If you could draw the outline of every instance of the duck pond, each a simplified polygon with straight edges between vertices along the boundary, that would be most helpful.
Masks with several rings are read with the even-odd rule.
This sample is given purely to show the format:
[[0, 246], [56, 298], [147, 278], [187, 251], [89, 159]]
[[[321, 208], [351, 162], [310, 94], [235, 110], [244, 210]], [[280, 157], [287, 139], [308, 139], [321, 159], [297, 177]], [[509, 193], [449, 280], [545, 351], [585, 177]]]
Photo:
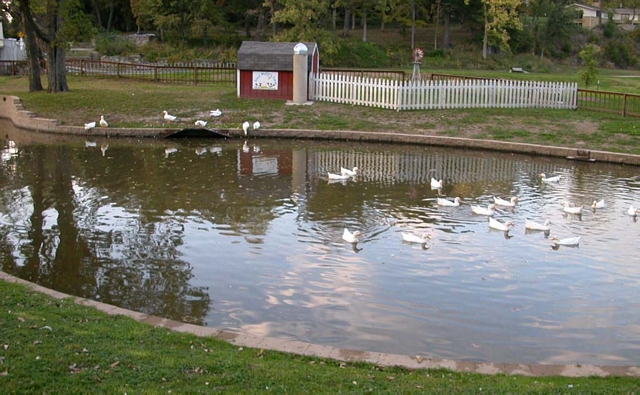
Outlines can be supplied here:
[[[627, 211], [630, 205], [640, 206], [640, 168], [491, 152], [391, 144], [277, 139], [221, 140], [139, 140], [50, 136], [18, 131], [4, 124], [0, 140], [0, 270], [58, 291], [172, 319], [244, 333], [354, 349], [438, 358], [511, 363], [571, 363], [609, 365], [640, 365], [640, 263], [638, 245], [640, 225]], [[492, 219], [516, 224], [506, 232], [489, 228], [487, 216], [472, 213], [471, 205], [486, 207], [497, 197], [507, 200], [518, 197], [515, 207], [497, 206]], [[328, 173], [339, 173], [341, 167], [359, 169], [358, 174], [345, 180], [329, 180]], [[425, 245], [403, 242], [402, 233], [431, 235]], [[550, 232], [525, 229], [527, 219], [541, 223], [549, 219]], [[357, 244], [347, 243], [342, 237], [345, 228], [363, 233]], [[552, 237], [581, 239], [577, 246], [557, 246]], [[438, 206], [438, 197], [452, 201], [459, 196], [460, 206]], [[540, 174], [562, 177], [555, 183], [542, 182]], [[583, 207], [581, 214], [566, 213], [562, 206]], [[604, 199], [605, 208], [591, 209], [592, 201]], [[443, 181], [441, 188], [431, 189], [431, 178]]]

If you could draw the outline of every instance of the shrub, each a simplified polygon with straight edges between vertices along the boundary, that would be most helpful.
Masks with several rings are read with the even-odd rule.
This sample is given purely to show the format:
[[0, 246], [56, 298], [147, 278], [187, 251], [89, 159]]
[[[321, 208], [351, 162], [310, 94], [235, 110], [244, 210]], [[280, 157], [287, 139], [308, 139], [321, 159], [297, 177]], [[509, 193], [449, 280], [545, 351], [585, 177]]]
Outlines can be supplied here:
[[337, 67], [372, 68], [390, 67], [390, 60], [387, 52], [378, 45], [370, 42], [354, 41], [346, 41], [341, 45], [336, 54], [328, 57], [324, 56], [323, 61], [326, 65]]
[[95, 47], [96, 51], [103, 55], [110, 56], [117, 56], [128, 55], [133, 53], [137, 53], [137, 48], [134, 43], [120, 36], [113, 34], [99, 34], [95, 40]]

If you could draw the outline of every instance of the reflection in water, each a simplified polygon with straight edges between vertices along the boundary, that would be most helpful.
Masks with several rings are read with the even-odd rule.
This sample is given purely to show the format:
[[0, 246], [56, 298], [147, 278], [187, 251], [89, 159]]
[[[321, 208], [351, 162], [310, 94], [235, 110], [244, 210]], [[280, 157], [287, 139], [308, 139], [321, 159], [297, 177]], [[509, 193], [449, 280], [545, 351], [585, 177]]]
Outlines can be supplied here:
[[[639, 203], [640, 182], [636, 168], [482, 152], [393, 145], [357, 144], [288, 140], [174, 141], [170, 147], [159, 142], [105, 139], [86, 141], [56, 136], [56, 142], [41, 144], [42, 136], [7, 129], [0, 143], [0, 269], [53, 289], [160, 316], [254, 334], [386, 352], [483, 361], [561, 363], [640, 364], [640, 269], [636, 263], [637, 222], [626, 213], [630, 205]], [[516, 224], [506, 232], [490, 229], [487, 216], [472, 213], [471, 205], [486, 207], [497, 197], [519, 197], [515, 207], [495, 206], [492, 218]], [[605, 199], [605, 207], [576, 214], [564, 213], [565, 200], [578, 206]], [[340, 173], [341, 167], [359, 167], [357, 177], [341, 182], [327, 182], [327, 173]], [[343, 229], [360, 230], [367, 236], [352, 244], [342, 240]], [[550, 231], [534, 231], [524, 228], [527, 219], [541, 223], [550, 218]], [[581, 237], [579, 248], [559, 247], [552, 239]], [[431, 234], [428, 243], [403, 242], [403, 234]], [[541, 182], [540, 173], [562, 175], [558, 183]], [[460, 206], [438, 206], [437, 197], [451, 201], [460, 196]], [[431, 190], [431, 178], [443, 179], [443, 187]]]

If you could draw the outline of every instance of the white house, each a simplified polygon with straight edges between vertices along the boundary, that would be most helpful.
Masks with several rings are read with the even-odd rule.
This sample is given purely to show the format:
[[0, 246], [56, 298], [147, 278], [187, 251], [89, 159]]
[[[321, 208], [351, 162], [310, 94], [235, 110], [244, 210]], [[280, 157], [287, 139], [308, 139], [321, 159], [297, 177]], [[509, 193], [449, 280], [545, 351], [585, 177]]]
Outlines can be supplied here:
[[628, 26], [632, 29], [637, 27], [637, 25], [640, 25], [640, 9], [626, 8], [615, 8], [612, 13], [612, 20], [618, 24], [625, 26]]
[[576, 3], [571, 3], [573, 4], [567, 5], [567, 8], [573, 8], [581, 13], [581, 18], [576, 22], [582, 24], [582, 27], [591, 29], [597, 27], [599, 23], [600, 15], [602, 15], [602, 20], [604, 21], [608, 20], [608, 13], [605, 11], [601, 12], [599, 7]]

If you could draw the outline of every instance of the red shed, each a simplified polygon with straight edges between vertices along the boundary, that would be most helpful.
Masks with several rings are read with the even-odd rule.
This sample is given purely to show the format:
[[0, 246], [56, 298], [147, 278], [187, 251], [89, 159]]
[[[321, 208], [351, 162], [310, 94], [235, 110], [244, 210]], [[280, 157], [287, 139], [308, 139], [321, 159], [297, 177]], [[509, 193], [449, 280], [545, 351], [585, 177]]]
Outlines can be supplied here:
[[[293, 100], [293, 62], [294, 48], [297, 42], [272, 42], [244, 41], [237, 53], [238, 61], [238, 82], [237, 91], [240, 98], [263, 98]], [[319, 52], [317, 44], [312, 42], [304, 42], [308, 49], [308, 72], [319, 73]]]

